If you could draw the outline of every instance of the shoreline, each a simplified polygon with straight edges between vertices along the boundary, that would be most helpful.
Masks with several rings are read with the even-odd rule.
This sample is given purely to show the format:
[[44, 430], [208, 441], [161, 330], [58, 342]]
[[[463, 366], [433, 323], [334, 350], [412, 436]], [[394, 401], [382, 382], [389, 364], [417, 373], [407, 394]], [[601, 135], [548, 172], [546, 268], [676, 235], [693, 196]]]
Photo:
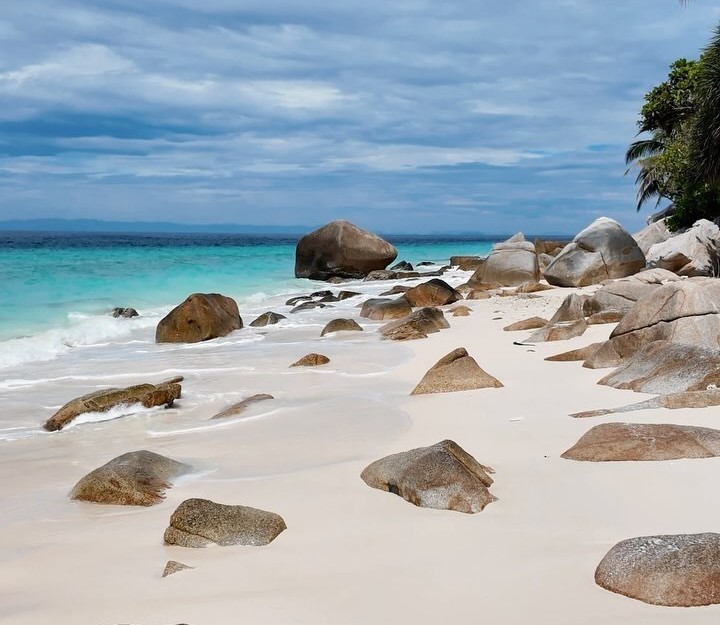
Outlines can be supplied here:
[[[605, 371], [583, 369], [580, 363], [549, 363], [542, 358], [606, 338], [613, 325], [593, 326], [580, 338], [531, 346], [512, 345], [530, 332], [504, 333], [503, 326], [532, 315], [550, 316], [569, 292], [591, 292], [593, 288], [547, 290], [534, 299], [505, 297], [459, 302], [473, 309], [470, 317], [449, 317], [451, 327], [423, 340], [395, 343], [370, 336], [381, 323], [362, 320], [364, 336], [314, 338], [332, 357], [327, 370], [287, 371], [296, 354], [281, 342], [266, 362], [245, 362], [251, 354], [238, 345], [167, 350], [197, 367], [186, 379], [185, 396], [177, 410], [81, 426], [62, 432], [5, 444], [0, 480], [6, 485], [6, 530], [0, 537], [2, 603], [0, 621], [21, 625], [49, 622], [95, 625], [99, 623], [228, 623], [240, 612], [251, 622], [320, 624], [407, 621], [425, 623], [473, 615], [516, 624], [534, 618], [565, 625], [622, 619], [636, 623], [675, 623], [678, 609], [659, 608], [603, 591], [592, 582], [594, 568], [613, 543], [635, 535], [710, 530], [708, 519], [720, 507], [694, 494], [710, 487], [714, 459], [635, 463], [579, 463], [558, 457], [598, 422], [667, 422], [713, 426], [712, 409], [649, 410], [594, 419], [571, 419], [571, 412], [626, 404], [645, 396], [594, 384]], [[369, 488], [358, 477], [365, 465], [388, 454], [434, 443], [449, 438], [496, 471], [492, 491], [499, 499], [477, 515], [417, 508], [395, 496]], [[129, 509], [68, 501], [67, 494], [78, 478], [120, 453], [144, 448], [189, 462], [205, 472], [178, 480], [163, 502], [150, 508]], [[223, 503], [249, 505], [280, 513], [289, 528], [269, 546], [192, 549], [162, 546], [162, 533], [173, 509], [187, 497], [204, 497]], [[505, 388], [410, 397], [409, 392], [437, 359], [461, 345]], [[212, 411], [235, 396], [276, 391], [280, 406], [254, 408], [246, 417], [205, 431], [173, 432], [171, 426], [203, 423]], [[716, 622], [719, 606], [682, 611], [684, 624]], [[162, 580], [160, 574], [169, 558], [197, 567]], [[305, 338], [319, 335], [320, 319], [308, 324]], [[59, 382], [55, 395], [78, 395]], [[68, 598], [82, 597], [69, 616]], [[72, 575], [57, 575], [64, 566], [72, 566]], [[318, 385], [324, 396], [314, 401]], [[271, 349], [271, 340], [256, 345]]]

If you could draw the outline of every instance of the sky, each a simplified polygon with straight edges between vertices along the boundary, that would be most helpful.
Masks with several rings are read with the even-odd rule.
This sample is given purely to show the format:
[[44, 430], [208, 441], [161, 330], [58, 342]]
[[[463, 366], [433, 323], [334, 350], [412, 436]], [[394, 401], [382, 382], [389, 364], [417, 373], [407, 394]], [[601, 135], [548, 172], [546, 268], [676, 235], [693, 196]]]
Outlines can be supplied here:
[[4, 2], [0, 17], [0, 220], [50, 218], [315, 226], [340, 217], [381, 232], [575, 233], [601, 215], [613, 217], [631, 231], [641, 229], [652, 207], [636, 213], [633, 176], [624, 176], [624, 151], [633, 138], [644, 93], [666, 77], [669, 64], [678, 57], [696, 58], [720, 20], [715, 0], [697, 0], [682, 8], [677, 0], [362, 0], [20, 0]]

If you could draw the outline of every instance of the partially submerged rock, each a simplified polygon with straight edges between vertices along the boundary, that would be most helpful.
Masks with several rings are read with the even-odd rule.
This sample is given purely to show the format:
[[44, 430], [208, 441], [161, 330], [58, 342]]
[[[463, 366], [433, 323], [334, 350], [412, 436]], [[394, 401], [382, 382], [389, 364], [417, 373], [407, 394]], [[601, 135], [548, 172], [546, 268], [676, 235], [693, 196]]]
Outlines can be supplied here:
[[236, 302], [231, 298], [218, 294], [208, 294], [196, 293], [191, 295], [160, 321], [156, 329], [156, 342], [187, 343], [199, 342], [225, 336], [238, 329], [242, 329], [243, 325]]
[[622, 278], [641, 271], [645, 266], [645, 256], [631, 235], [617, 222], [602, 216], [577, 235], [553, 260], [545, 269], [544, 276], [548, 283], [556, 286], [575, 287], [597, 284], [608, 279]]
[[621, 541], [610, 550], [600, 563], [595, 573], [595, 582], [607, 590], [654, 605], [683, 607], [702, 606], [720, 603], [720, 533], [646, 536]]
[[290, 312], [292, 314], [309, 310], [313, 310], [317, 308], [324, 308], [329, 305], [325, 303], [320, 301], [305, 301], [295, 306]]
[[463, 299], [461, 294], [443, 280], [435, 278], [406, 291], [403, 297], [407, 300], [412, 307], [423, 307], [444, 305], [453, 303], [459, 300]]
[[150, 384], [142, 384], [121, 389], [113, 388], [99, 390], [72, 400], [57, 411], [43, 426], [46, 431], [56, 431], [65, 427], [81, 414], [93, 412], [106, 412], [118, 406], [139, 404], [147, 408], [163, 405], [170, 407], [181, 394], [181, 387], [179, 383], [167, 382], [156, 385]]
[[163, 571], [162, 576], [164, 578], [170, 575], [174, 574], [183, 570], [193, 569], [194, 567], [189, 566], [177, 561], [169, 560], [166, 565]]
[[318, 366], [326, 364], [330, 362], [330, 360], [327, 356], [320, 354], [315, 353], [311, 353], [306, 355], [291, 365], [289, 367], [296, 367], [300, 366], [309, 367]]
[[489, 474], [493, 473], [492, 469], [479, 463], [469, 454], [453, 441], [446, 440], [429, 447], [419, 448], [388, 456], [371, 464], [362, 471], [361, 478], [371, 487], [397, 494], [416, 506], [470, 513], [481, 512], [487, 504], [497, 499], [487, 489], [494, 482]]
[[379, 331], [383, 338], [393, 340], [409, 340], [421, 338], [427, 338], [427, 334], [438, 332], [443, 329], [449, 328], [450, 326], [440, 309], [427, 307], [417, 310], [405, 317], [382, 326]]
[[420, 382], [411, 393], [412, 395], [451, 392], [491, 388], [499, 388], [503, 386], [498, 380], [484, 371], [468, 353], [465, 348], [457, 348], [439, 360], [434, 366], [430, 368]]
[[363, 303], [360, 313], [361, 317], [373, 320], [387, 320], [403, 318], [412, 312], [412, 308], [407, 300], [402, 297], [394, 299], [372, 298]]
[[170, 488], [172, 479], [190, 470], [188, 465], [149, 451], [143, 450], [123, 454], [94, 470], [81, 479], [70, 493], [70, 499], [106, 504], [120, 505], [147, 506], [157, 504], [163, 500], [165, 489]]
[[220, 504], [204, 499], [188, 499], [181, 503], [170, 518], [170, 523], [164, 534], [164, 544], [196, 548], [216, 544], [222, 546], [242, 545], [255, 546], [263, 546], [272, 542], [280, 533], [286, 529], [286, 525], [282, 517], [274, 513], [246, 506]]
[[307, 278], [319, 280], [326, 280], [331, 277], [352, 278], [362, 278], [374, 270], [384, 270], [397, 256], [397, 250], [389, 243], [380, 237], [343, 220], [336, 220], [300, 238], [296, 248], [295, 276], [299, 278]]
[[583, 461], [601, 462], [610, 461], [657, 461], [687, 458], [706, 458], [720, 456], [720, 431], [715, 429], [667, 424], [606, 423], [594, 427], [579, 439], [575, 445], [562, 454], [562, 458]]
[[363, 331], [363, 329], [355, 320], [347, 318], [339, 318], [331, 321], [325, 326], [321, 332], [321, 336], [324, 336], [328, 334], [343, 331]]
[[256, 327], [264, 327], [268, 325], [272, 325], [276, 324], [281, 320], [287, 318], [283, 315], [270, 311], [264, 313], [251, 322], [249, 326]]
[[504, 327], [503, 330], [512, 332], [517, 331], [523, 331], [541, 328], [546, 326], [549, 321], [537, 316], [535, 316], [530, 318], [521, 320]]
[[390, 267], [390, 270], [401, 271], [414, 271], [412, 264], [406, 261], [401, 261]]
[[129, 308], [117, 307], [112, 309], [112, 316], [115, 318], [131, 318], [139, 316], [139, 313], [133, 308]]
[[263, 401], [275, 399], [272, 395], [264, 393], [256, 394], [246, 398], [232, 405], [213, 416], [212, 419], [228, 418], [238, 416], [244, 412], [250, 405]]

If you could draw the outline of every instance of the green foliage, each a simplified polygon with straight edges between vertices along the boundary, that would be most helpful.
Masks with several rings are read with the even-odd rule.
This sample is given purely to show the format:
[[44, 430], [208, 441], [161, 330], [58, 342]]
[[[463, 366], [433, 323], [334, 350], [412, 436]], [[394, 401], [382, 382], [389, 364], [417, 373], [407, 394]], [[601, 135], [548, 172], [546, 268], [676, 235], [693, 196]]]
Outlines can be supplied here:
[[667, 80], [654, 88], [645, 97], [645, 103], [641, 110], [640, 117], [638, 124], [640, 132], [652, 132], [659, 131], [669, 137], [695, 112], [695, 102], [697, 91], [697, 77], [700, 63], [682, 58], [674, 62], [670, 67], [670, 72]]

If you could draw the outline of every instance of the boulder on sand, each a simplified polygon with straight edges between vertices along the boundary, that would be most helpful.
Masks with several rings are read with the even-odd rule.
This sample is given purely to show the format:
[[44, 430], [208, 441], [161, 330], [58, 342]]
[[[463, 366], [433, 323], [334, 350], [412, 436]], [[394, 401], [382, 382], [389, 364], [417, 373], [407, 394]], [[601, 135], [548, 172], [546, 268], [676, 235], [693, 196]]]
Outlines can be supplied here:
[[117, 406], [139, 404], [147, 408], [163, 405], [170, 407], [181, 394], [181, 385], [173, 380], [156, 385], [150, 384], [143, 384], [120, 389], [114, 388], [104, 389], [90, 393], [70, 401], [57, 411], [43, 426], [46, 431], [56, 431], [65, 427], [81, 414], [92, 412], [106, 412]]
[[325, 326], [321, 332], [321, 337], [331, 333], [343, 331], [363, 331], [363, 329], [354, 319], [340, 318], [331, 321]]
[[428, 370], [420, 382], [410, 394], [414, 395], [462, 391], [489, 388], [499, 388], [503, 386], [497, 379], [486, 373], [468, 353], [465, 348], [457, 348], [442, 358]]
[[614, 220], [601, 217], [577, 235], [553, 260], [545, 269], [544, 276], [549, 284], [566, 287], [577, 287], [600, 283], [605, 280], [625, 277], [641, 271], [645, 266], [645, 256], [631, 235]]
[[373, 320], [389, 320], [402, 318], [408, 315], [412, 312], [412, 308], [407, 300], [402, 296], [394, 299], [386, 298], [372, 298], [365, 301], [362, 306], [360, 313], [360, 317], [367, 318]]
[[333, 221], [301, 238], [296, 246], [295, 276], [299, 278], [307, 278], [326, 281], [329, 277], [360, 278], [367, 276], [372, 270], [384, 270], [397, 256], [397, 250], [387, 241], [344, 220]]
[[691, 228], [684, 232], [671, 237], [652, 246], [647, 253], [647, 267], [657, 267], [671, 271], [681, 276], [712, 276], [717, 277], [720, 273], [720, 228], [712, 222], [703, 219], [696, 222]]
[[379, 331], [383, 338], [394, 340], [409, 340], [421, 338], [427, 338], [428, 334], [437, 332], [450, 327], [441, 310], [437, 308], [425, 307], [417, 310], [405, 317], [389, 323], [381, 327]]
[[396, 494], [416, 506], [470, 513], [481, 512], [487, 504], [497, 499], [487, 489], [494, 483], [490, 475], [495, 471], [479, 463], [456, 443], [450, 440], [445, 440], [429, 447], [419, 448], [388, 456], [371, 464], [363, 470], [361, 477], [370, 487]]
[[188, 499], [181, 503], [170, 518], [170, 523], [164, 534], [164, 544], [196, 548], [205, 547], [212, 544], [223, 546], [239, 545], [262, 546], [269, 544], [287, 527], [281, 516], [271, 512], [245, 506], [220, 504], [204, 499]]
[[495, 245], [487, 258], [472, 276], [471, 282], [494, 282], [506, 286], [518, 286], [527, 282], [537, 282], [540, 277], [538, 259], [534, 244], [526, 241], [522, 233], [518, 233], [506, 241]]
[[443, 280], [435, 278], [410, 289], [404, 293], [403, 297], [407, 300], [412, 307], [420, 307], [437, 306], [450, 304], [463, 299], [461, 294]]
[[698, 427], [663, 424], [605, 423], [594, 427], [579, 439], [575, 445], [562, 454], [561, 458], [583, 461], [599, 462], [612, 461], [658, 461], [688, 458], [706, 458], [720, 456], [720, 430]]
[[321, 365], [327, 364], [331, 361], [327, 356], [320, 354], [315, 353], [311, 353], [304, 356], [300, 359], [291, 365], [289, 367], [297, 367], [301, 366], [308, 367], [320, 366]]
[[172, 479], [190, 470], [188, 465], [146, 450], [140, 450], [123, 454], [94, 470], [81, 479], [70, 493], [70, 499], [106, 504], [138, 506], [148, 506], [156, 504], [163, 500], [165, 489], [170, 488]]
[[595, 580], [598, 585], [608, 590], [649, 604], [680, 607], [703, 606], [720, 603], [720, 534], [714, 533], [698, 534], [645, 536], [621, 541], [608, 552], [596, 569]]
[[190, 343], [203, 341], [225, 336], [238, 329], [243, 327], [236, 302], [231, 298], [218, 294], [206, 294], [196, 293], [191, 295], [159, 322], [156, 331], [156, 342]]

